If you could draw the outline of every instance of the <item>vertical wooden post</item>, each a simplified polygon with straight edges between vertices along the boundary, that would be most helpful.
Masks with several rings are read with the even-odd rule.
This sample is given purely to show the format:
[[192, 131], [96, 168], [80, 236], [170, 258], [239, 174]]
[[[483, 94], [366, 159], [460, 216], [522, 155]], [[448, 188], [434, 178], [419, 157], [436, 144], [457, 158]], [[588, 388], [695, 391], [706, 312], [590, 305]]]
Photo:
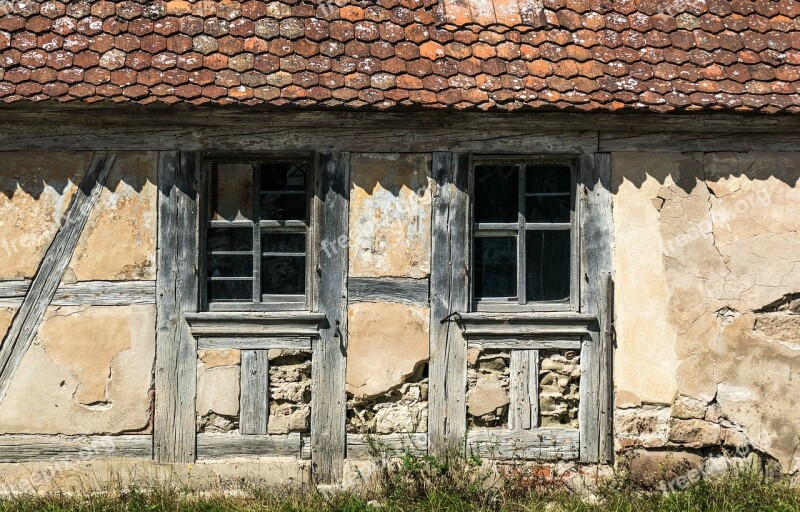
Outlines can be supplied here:
[[613, 447], [611, 442], [612, 400], [611, 388], [612, 384], [611, 365], [612, 350], [609, 339], [611, 330], [609, 311], [611, 307], [609, 290], [613, 274], [613, 227], [610, 155], [606, 154], [582, 155], [580, 162], [580, 195], [579, 208], [581, 223], [581, 312], [595, 315], [598, 319], [598, 324], [591, 336], [584, 339], [581, 355], [581, 378], [579, 411], [580, 435], [580, 458], [582, 462], [604, 462], [611, 460]]
[[513, 430], [528, 430], [538, 427], [539, 405], [539, 350], [520, 349], [511, 351], [510, 374], [510, 387], [509, 428]]
[[453, 447], [463, 451], [466, 432], [466, 341], [452, 314], [467, 312], [469, 303], [468, 276], [469, 240], [468, 209], [468, 190], [469, 156], [435, 151], [432, 161], [432, 174], [436, 184], [436, 193], [433, 200], [431, 272], [430, 285], [431, 295], [429, 388], [429, 450], [432, 455], [445, 456]]
[[155, 403], [153, 445], [155, 461], [166, 463], [191, 463], [196, 458], [196, 422], [195, 415], [197, 347], [182, 314], [198, 310], [199, 227], [198, 192], [199, 157], [196, 153], [160, 152], [158, 162], [158, 231], [156, 295], [157, 323], [155, 376]]
[[320, 154], [321, 185], [318, 189], [323, 201], [321, 207], [321, 231], [319, 251], [319, 311], [327, 316], [327, 325], [320, 329], [320, 339], [314, 341], [312, 361], [312, 393], [311, 446], [313, 471], [316, 482], [322, 484], [333, 484], [341, 481], [346, 447], [346, 389], [345, 385], [347, 348], [347, 281], [348, 275], [350, 163], [350, 153]]
[[240, 400], [239, 427], [240, 433], [246, 435], [262, 435], [267, 434], [267, 428], [269, 400], [269, 365], [268, 350], [242, 350], [241, 355]]

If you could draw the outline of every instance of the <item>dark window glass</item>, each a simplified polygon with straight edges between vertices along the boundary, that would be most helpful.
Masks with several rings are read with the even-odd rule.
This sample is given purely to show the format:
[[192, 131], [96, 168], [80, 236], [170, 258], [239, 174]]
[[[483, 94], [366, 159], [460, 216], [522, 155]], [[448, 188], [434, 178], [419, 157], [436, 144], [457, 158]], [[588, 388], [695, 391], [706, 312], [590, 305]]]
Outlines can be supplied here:
[[262, 263], [262, 293], [266, 294], [291, 295], [301, 295], [305, 293], [305, 256], [289, 256], [285, 257], [265, 256]]
[[476, 298], [485, 298], [516, 297], [517, 293], [516, 277], [517, 273], [517, 245], [515, 237], [476, 237], [474, 244], [474, 260], [475, 264], [474, 275], [474, 290]]
[[238, 255], [221, 255], [212, 253], [208, 257], [208, 277], [251, 277], [253, 274], [253, 258], [252, 254]]
[[306, 175], [305, 164], [291, 163], [271, 163], [261, 165], [261, 219], [268, 220], [307, 220]]
[[568, 300], [570, 295], [570, 231], [527, 231], [526, 256], [527, 260], [526, 277], [527, 301], [561, 301]]
[[537, 222], [560, 223], [570, 223], [571, 199], [571, 177], [570, 168], [565, 166], [528, 166], [526, 178], [526, 222], [533, 223]]
[[505, 223], [518, 221], [518, 202], [519, 180], [517, 166], [481, 165], [475, 167], [474, 183], [475, 199], [474, 204], [475, 222]]
[[252, 251], [253, 243], [253, 233], [251, 227], [239, 228], [216, 227], [208, 229], [208, 234], [207, 247], [209, 251]]
[[262, 251], [266, 253], [298, 253], [305, 254], [305, 234], [283, 233], [269, 233], [262, 236]]
[[252, 301], [252, 280], [246, 280], [226, 281], [222, 280], [210, 280], [207, 284], [208, 302], [221, 302], [226, 301], [247, 302]]

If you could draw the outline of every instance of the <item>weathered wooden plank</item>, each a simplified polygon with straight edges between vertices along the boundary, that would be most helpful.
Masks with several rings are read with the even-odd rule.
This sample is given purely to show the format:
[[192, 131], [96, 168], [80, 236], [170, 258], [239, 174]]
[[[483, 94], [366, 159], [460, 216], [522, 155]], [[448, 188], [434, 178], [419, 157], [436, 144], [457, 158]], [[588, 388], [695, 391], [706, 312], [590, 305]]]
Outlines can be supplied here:
[[429, 300], [429, 283], [427, 279], [382, 277], [378, 278], [349, 278], [348, 283], [348, 302], [395, 302], [412, 305], [427, 305]]
[[467, 434], [467, 449], [470, 454], [492, 459], [505, 460], [576, 460], [579, 455], [579, 431], [574, 429], [544, 428], [539, 429], [521, 430], [472, 429]]
[[432, 155], [432, 176], [436, 183], [436, 192], [433, 199], [431, 269], [430, 288], [436, 292], [431, 296], [429, 389], [429, 450], [434, 455], [445, 456], [453, 449], [463, 450], [463, 442], [466, 430], [466, 343], [461, 330], [455, 320], [455, 315], [467, 311], [469, 304], [468, 273], [469, 244], [468, 215], [469, 209], [468, 188], [469, 156], [437, 152]]
[[422, 456], [427, 454], [428, 442], [428, 436], [424, 433], [397, 433], [393, 434], [373, 435], [347, 434], [347, 459], [367, 459], [375, 457], [401, 457], [405, 455], [411, 455]]
[[99, 197], [116, 157], [115, 153], [97, 153], [93, 157], [80, 183], [58, 231], [55, 235], [43, 258], [20, 307], [14, 317], [0, 347], [0, 402], [4, 398], [16, 369], [33, 340], [44, 317], [45, 313], [55, 294], [72, 257], [80, 236]]
[[[800, 144], [800, 136], [799, 132], [789, 133], [749, 133], [745, 135], [741, 133], [714, 133], [692, 131], [684, 133], [661, 132], [653, 133], [621, 132], [600, 133], [599, 151], [607, 152], [622, 151], [640, 151], [650, 148], [654, 151], [667, 152], [684, 152], [729, 151], [736, 152], [759, 151], [796, 151]], [[694, 130], [694, 126], [687, 126], [686, 130]]]
[[593, 315], [575, 312], [564, 311], [562, 312], [527, 312], [523, 313], [479, 312], [461, 313], [460, 320], [464, 325], [467, 331], [480, 325], [487, 324], [494, 326], [513, 325], [517, 324], [522, 325], [552, 324], [565, 325], [574, 325], [587, 326], [597, 321]]
[[312, 343], [310, 337], [299, 338], [281, 337], [270, 338], [256, 337], [200, 337], [198, 340], [198, 348], [203, 350], [212, 349], [258, 350], [282, 349], [299, 350], [312, 350]]
[[581, 289], [581, 312], [597, 316], [599, 326], [585, 339], [581, 354], [581, 372], [579, 418], [581, 437], [581, 462], [595, 462], [608, 460], [611, 455], [611, 446], [606, 442], [611, 422], [610, 393], [606, 388], [610, 383], [609, 367], [610, 349], [607, 345], [607, 338], [603, 333], [610, 330], [607, 319], [607, 284], [613, 272], [613, 229], [610, 154], [581, 156], [580, 168], [583, 191], [580, 197], [581, 227], [581, 273], [583, 285]]
[[321, 247], [335, 247], [339, 250], [319, 251], [320, 285], [318, 311], [326, 316], [327, 322], [319, 331], [319, 339], [316, 343], [312, 358], [312, 432], [311, 441], [313, 474], [317, 483], [326, 484], [338, 483], [342, 480], [346, 443], [345, 425], [346, 417], [346, 402], [345, 377], [347, 350], [347, 312], [348, 244], [341, 244], [349, 235], [350, 153], [320, 154], [321, 187], [320, 196], [324, 199], [321, 208]]
[[294, 338], [306, 338], [318, 336], [318, 327], [326, 320], [323, 314], [304, 311], [280, 311], [278, 312], [213, 312], [191, 313], [183, 315], [190, 327], [192, 335], [199, 337], [227, 337]]
[[582, 342], [580, 338], [568, 339], [548, 339], [540, 337], [532, 338], [519, 338], [515, 336], [511, 337], [472, 337], [468, 338], [468, 347], [473, 348], [495, 349], [508, 350], [580, 350], [582, 346]]
[[301, 451], [301, 436], [298, 432], [286, 435], [245, 435], [230, 433], [223, 434], [197, 434], [197, 445], [198, 459], [222, 459], [238, 457], [270, 457], [289, 456], [300, 457]]
[[267, 430], [269, 395], [269, 359], [267, 350], [243, 350], [241, 354], [240, 401], [240, 423], [239, 430], [242, 435], [267, 435]]
[[528, 326], [521, 325], [492, 327], [491, 325], [482, 326], [479, 328], [468, 329], [463, 335], [469, 339], [477, 338], [488, 339], [494, 337], [502, 337], [506, 338], [515, 337], [523, 338], [542, 337], [554, 337], [577, 336], [587, 335], [592, 330], [583, 327], [553, 324], [554, 325]]
[[156, 462], [181, 463], [193, 462], [196, 454], [195, 423], [196, 374], [196, 343], [184, 318], [185, 313], [197, 311], [199, 302], [198, 279], [197, 272], [199, 265], [198, 157], [192, 154], [173, 152], [161, 152], [158, 161], [158, 187], [159, 191], [158, 210], [157, 279], [157, 326], [155, 376], [154, 453]]
[[38, 460], [86, 460], [116, 458], [129, 458], [148, 459], [152, 457], [152, 436], [146, 435], [84, 436], [13, 435], [1, 435], [0, 440], [0, 462], [4, 463], [37, 461]]
[[539, 383], [539, 354], [537, 350], [513, 350], [511, 354], [510, 369], [510, 387], [509, 426], [510, 430], [529, 430], [538, 426]]

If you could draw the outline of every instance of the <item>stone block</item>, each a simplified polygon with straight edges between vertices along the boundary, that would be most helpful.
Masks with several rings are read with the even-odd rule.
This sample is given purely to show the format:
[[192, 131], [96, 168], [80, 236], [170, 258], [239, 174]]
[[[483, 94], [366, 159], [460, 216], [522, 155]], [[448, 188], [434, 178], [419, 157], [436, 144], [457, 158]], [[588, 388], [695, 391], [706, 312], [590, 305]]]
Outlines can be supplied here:
[[96, 306], [49, 308], [44, 321], [32, 345], [24, 356], [13, 378], [6, 397], [0, 406], [0, 433], [77, 434], [119, 433], [149, 430], [151, 402], [150, 394], [155, 345], [155, 307], [151, 305], [103, 307]]
[[239, 413], [240, 371], [239, 361], [227, 351], [209, 350], [204, 352], [203, 357], [199, 358], [197, 366], [197, 392], [196, 407], [199, 431], [204, 432], [212, 432], [229, 431], [235, 429], [235, 421]]
[[355, 154], [351, 158], [352, 188], [350, 202], [350, 235], [349, 248], [351, 277], [378, 277], [382, 276], [424, 278], [430, 273], [431, 213], [432, 181], [430, 177], [430, 154]]
[[638, 449], [628, 453], [628, 469], [631, 479], [636, 482], [656, 487], [660, 482], [672, 480], [685, 474], [691, 470], [696, 470], [703, 467], [703, 457], [696, 453], [677, 450], [652, 450]]
[[703, 447], [715, 446], [719, 444], [721, 433], [721, 427], [717, 424], [696, 419], [685, 420], [675, 419], [670, 423], [669, 440], [670, 442], [698, 448]]

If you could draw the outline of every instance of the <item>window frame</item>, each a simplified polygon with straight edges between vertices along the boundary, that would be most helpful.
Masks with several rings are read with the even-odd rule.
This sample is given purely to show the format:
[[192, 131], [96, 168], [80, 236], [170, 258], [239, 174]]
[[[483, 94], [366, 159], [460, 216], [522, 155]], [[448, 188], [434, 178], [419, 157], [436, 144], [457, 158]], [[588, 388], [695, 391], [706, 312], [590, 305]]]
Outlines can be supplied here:
[[[470, 155], [469, 170], [469, 203], [468, 224], [470, 255], [469, 292], [471, 311], [482, 312], [575, 312], [580, 311], [580, 217], [578, 196], [579, 190], [579, 160], [577, 155]], [[525, 235], [528, 230], [570, 230], [570, 292], [568, 301], [526, 301], [526, 265]], [[526, 222], [525, 217], [526, 172], [522, 172], [526, 167], [536, 165], [557, 165], [570, 167], [571, 176], [570, 221], [566, 223], [544, 223]], [[516, 301], [511, 298], [475, 298], [475, 241], [477, 237], [492, 237], [515, 236], [517, 243], [517, 294]], [[518, 198], [517, 221], [513, 223], [477, 223], [474, 216], [476, 167], [480, 165], [514, 165], [518, 167]]]
[[[243, 152], [234, 154], [228, 153], [210, 153], [203, 155], [202, 162], [200, 210], [200, 267], [199, 271], [201, 311], [218, 312], [246, 312], [313, 311], [318, 297], [317, 246], [319, 238], [321, 202], [319, 192], [319, 159], [316, 154], [304, 153], [251, 153]], [[306, 185], [306, 221], [286, 220], [260, 220], [260, 173], [253, 172], [253, 220], [231, 221], [212, 220], [211, 204], [213, 191], [212, 166], [220, 164], [241, 164], [268, 162], [304, 162], [307, 168]], [[250, 227], [253, 234], [253, 297], [251, 302], [228, 301], [212, 302], [208, 300], [208, 245], [207, 234], [210, 227]], [[305, 295], [268, 295], [261, 293], [261, 277], [262, 263], [261, 237], [266, 233], [304, 233], [306, 238], [305, 251]], [[259, 230], [254, 229], [257, 221]]]

